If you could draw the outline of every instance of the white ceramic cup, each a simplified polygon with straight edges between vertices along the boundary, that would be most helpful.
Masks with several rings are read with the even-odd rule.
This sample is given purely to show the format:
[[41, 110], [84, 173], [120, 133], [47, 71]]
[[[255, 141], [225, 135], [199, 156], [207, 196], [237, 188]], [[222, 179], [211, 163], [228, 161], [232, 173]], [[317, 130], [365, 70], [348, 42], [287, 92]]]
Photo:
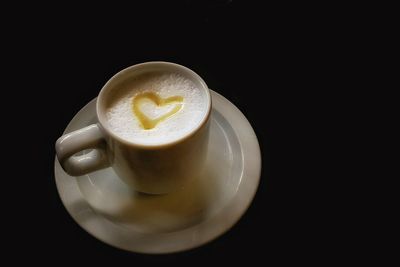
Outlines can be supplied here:
[[[104, 168], [111, 166], [123, 181], [137, 191], [152, 194], [163, 194], [171, 192], [188, 182], [192, 178], [201, 172], [205, 162], [208, 141], [211, 106], [211, 97], [208, 87], [201, 77], [191, 70], [183, 66], [167, 62], [147, 62], [129, 67], [117, 73], [104, 85], [98, 96], [96, 106], [96, 112], [98, 123], [64, 135], [56, 141], [56, 151], [57, 157], [63, 169], [71, 176], [80, 176]], [[131, 142], [116, 135], [110, 127], [105, 115], [107, 102], [105, 98], [109, 95], [110, 90], [118, 90], [118, 84], [139, 74], [144, 71], [164, 71], [177, 73], [193, 81], [199, 90], [204, 90], [206, 97], [206, 110], [200, 123], [190, 132], [177, 140], [159, 145], [149, 145]], [[88, 149], [94, 149], [90, 152], [79, 156], [75, 154]]]

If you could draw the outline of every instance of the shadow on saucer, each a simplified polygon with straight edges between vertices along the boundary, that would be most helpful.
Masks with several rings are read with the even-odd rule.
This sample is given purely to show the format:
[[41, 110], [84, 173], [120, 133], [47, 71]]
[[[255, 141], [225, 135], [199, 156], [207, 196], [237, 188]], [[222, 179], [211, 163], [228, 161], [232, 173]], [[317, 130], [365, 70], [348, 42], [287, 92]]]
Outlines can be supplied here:
[[[126, 228], [145, 233], [166, 233], [186, 229], [203, 221], [215, 213], [219, 195], [217, 189], [221, 187], [217, 184], [216, 174], [211, 171], [205, 170], [202, 174], [195, 177], [183, 187], [174, 192], [163, 195], [151, 195], [138, 192], [122, 185], [116, 186], [116, 182], [109, 184], [107, 192], [107, 185], [101, 185], [89, 177], [83, 176], [77, 179], [82, 179], [79, 183], [83, 185], [80, 188], [88, 203], [76, 203], [70, 208], [79, 210], [79, 216], [88, 216], [83, 220], [90, 220], [90, 215], [86, 211], [91, 208], [99, 215], [101, 215], [110, 221]], [[103, 180], [114, 179], [111, 177]]]

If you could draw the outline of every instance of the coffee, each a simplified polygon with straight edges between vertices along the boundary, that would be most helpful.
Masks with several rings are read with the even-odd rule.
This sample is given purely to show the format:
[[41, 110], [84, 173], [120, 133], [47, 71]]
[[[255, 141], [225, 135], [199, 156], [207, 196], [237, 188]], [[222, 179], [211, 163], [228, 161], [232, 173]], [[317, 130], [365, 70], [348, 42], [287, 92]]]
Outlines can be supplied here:
[[200, 88], [191, 80], [181, 74], [173, 73], [153, 71], [139, 74], [118, 85], [118, 90], [113, 90], [113, 94], [108, 95], [106, 114], [107, 121], [111, 129], [114, 133], [122, 138], [132, 142], [147, 145], [152, 145], [172, 142], [179, 139], [192, 131], [205, 118], [207, 111], [207, 97], [206, 92]]

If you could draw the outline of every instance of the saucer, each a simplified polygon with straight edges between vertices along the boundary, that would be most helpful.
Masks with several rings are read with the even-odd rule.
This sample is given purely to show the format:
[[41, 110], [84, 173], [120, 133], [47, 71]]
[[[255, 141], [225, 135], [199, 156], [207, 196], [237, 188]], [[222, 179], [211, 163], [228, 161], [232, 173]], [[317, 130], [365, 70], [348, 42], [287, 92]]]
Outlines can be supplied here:
[[[256, 192], [259, 183], [261, 167], [261, 159], [259, 145], [255, 134], [250, 124], [242, 113], [230, 102], [218, 93], [211, 91], [213, 106], [211, 118], [209, 147], [205, 173], [189, 184], [173, 193], [165, 195], [148, 195], [136, 192], [125, 185], [114, 172], [111, 167], [79, 177], [72, 177], [65, 173], [56, 158], [55, 163], [55, 177], [58, 191], [62, 201], [68, 212], [81, 227], [98, 239], [112, 246], [133, 252], [157, 254], [183, 251], [200, 246], [222, 235], [236, 223], [248, 208]], [[97, 122], [95, 111], [96, 100], [95, 98], [75, 115], [65, 130], [64, 134]]]

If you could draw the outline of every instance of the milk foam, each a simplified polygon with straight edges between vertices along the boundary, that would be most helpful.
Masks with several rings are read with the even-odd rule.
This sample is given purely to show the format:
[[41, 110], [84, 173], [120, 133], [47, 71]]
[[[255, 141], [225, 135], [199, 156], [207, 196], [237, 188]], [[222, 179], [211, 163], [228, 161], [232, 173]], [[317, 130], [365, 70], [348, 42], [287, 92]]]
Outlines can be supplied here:
[[[173, 73], [154, 73], [141, 74], [140, 76], [121, 85], [114, 94], [109, 96], [108, 107], [106, 113], [106, 117], [109, 125], [113, 132], [122, 138], [136, 143], [147, 144], [156, 144], [168, 142], [176, 140], [192, 131], [201, 121], [205, 116], [207, 105], [206, 93], [198, 88], [195, 83], [183, 76]], [[173, 115], [157, 124], [153, 129], [145, 130], [136, 116], [133, 111], [133, 98], [137, 95], [145, 92], [154, 92], [159, 96], [163, 98], [168, 98], [174, 96], [179, 96], [183, 97], [183, 104], [181, 109]], [[147, 101], [139, 108], [150, 118], [156, 118], [168, 112], [173, 109], [176, 103], [172, 103], [164, 106], [158, 107], [152, 101]]]

